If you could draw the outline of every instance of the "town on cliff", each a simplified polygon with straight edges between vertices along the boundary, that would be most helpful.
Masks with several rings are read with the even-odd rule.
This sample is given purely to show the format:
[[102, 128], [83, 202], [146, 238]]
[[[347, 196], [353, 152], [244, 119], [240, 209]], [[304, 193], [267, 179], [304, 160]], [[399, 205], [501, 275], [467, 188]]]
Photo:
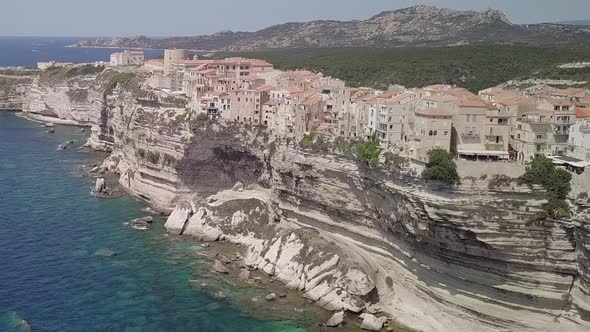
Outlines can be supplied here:
[[[590, 164], [590, 136], [588, 132], [590, 117], [590, 90], [583, 88], [554, 88], [543, 84], [531, 85], [521, 89], [510, 89], [494, 87], [480, 91], [477, 95], [461, 87], [443, 84], [414, 88], [392, 85], [386, 92], [366, 87], [347, 87], [345, 81], [305, 70], [287, 71], [276, 70], [271, 63], [262, 60], [242, 58], [208, 59], [189, 59], [186, 50], [173, 49], [165, 51], [164, 58], [145, 60], [143, 51], [125, 51], [112, 54], [108, 66], [125, 70], [135, 67], [150, 74], [148, 84], [150, 88], [163, 94], [186, 99], [186, 104], [193, 112], [242, 124], [265, 127], [275, 137], [292, 138], [299, 141], [308, 135], [320, 135], [356, 140], [375, 140], [381, 148], [417, 162], [428, 162], [428, 152], [435, 148], [443, 149], [461, 159], [530, 163], [536, 155], [543, 154], [574, 171], [581, 172]], [[60, 66], [77, 66], [71, 63], [46, 62], [38, 64], [39, 69]]]
[[[267, 61], [237, 57], [228, 58], [190, 57], [184, 49], [165, 50], [163, 59], [145, 59], [142, 51], [113, 52], [109, 63], [79, 64], [52, 62], [39, 63], [35, 77], [3, 71], [12, 87], [0, 95], [0, 108], [22, 109], [26, 115], [45, 122], [76, 124], [93, 127], [87, 146], [112, 152], [93, 172], [96, 176], [117, 172], [121, 188], [168, 215], [165, 227], [171, 235], [189, 237], [204, 242], [225, 241], [241, 245], [246, 249], [239, 263], [214, 258], [213, 270], [248, 280], [250, 271], [262, 271], [322, 307], [335, 312], [328, 326], [340, 326], [345, 315], [361, 314], [360, 327], [369, 330], [394, 330], [397, 324], [417, 330], [436, 331], [558, 330], [581, 331], [590, 328], [590, 234], [588, 200], [590, 153], [590, 91], [582, 88], [556, 88], [536, 83], [517, 88], [495, 87], [474, 93], [457, 86], [442, 84], [414, 88], [392, 85], [385, 91], [367, 87], [350, 87], [340, 79], [305, 70], [280, 71]], [[567, 217], [543, 214], [550, 185], [529, 178], [528, 184], [517, 181], [540, 155], [546, 156], [544, 167], [565, 171], [573, 178]], [[432, 162], [433, 150], [455, 159], [461, 179], [445, 186], [421, 180], [417, 175]], [[101, 179], [95, 191], [107, 191]]]

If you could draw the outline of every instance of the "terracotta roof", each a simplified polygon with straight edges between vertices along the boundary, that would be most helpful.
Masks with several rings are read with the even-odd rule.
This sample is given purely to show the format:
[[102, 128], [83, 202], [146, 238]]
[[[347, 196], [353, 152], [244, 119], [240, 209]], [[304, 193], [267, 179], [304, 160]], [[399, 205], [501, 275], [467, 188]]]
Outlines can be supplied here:
[[590, 109], [587, 109], [580, 108], [576, 109], [576, 118], [587, 119], [589, 119], [590, 117]]
[[479, 97], [466, 89], [457, 87], [456, 87], [444, 92], [446, 94], [460, 98], [478, 99]]
[[517, 96], [512, 98], [504, 99], [498, 102], [498, 104], [500, 104], [504, 106], [511, 106], [523, 103], [528, 103], [533, 104], [534, 102], [533, 98]]
[[438, 102], [446, 102], [456, 100], [457, 98], [453, 96], [445, 95], [436, 95], [432, 96], [428, 96], [423, 98], [423, 100]]
[[405, 92], [403, 93], [398, 95], [390, 99], [389, 102], [395, 103], [399, 103], [403, 100], [407, 98], [411, 98], [413, 94], [412, 92]]
[[452, 114], [450, 112], [441, 110], [439, 109], [431, 108], [427, 108], [425, 109], [416, 109], [414, 110], [415, 114], [421, 115], [434, 116], [449, 116], [449, 118]]
[[564, 99], [555, 99], [549, 98], [545, 100], [554, 106], [572, 106], [572, 102], [570, 100]]
[[458, 100], [454, 100], [453, 102], [457, 104], [457, 105], [461, 107], [480, 108], [487, 108], [486, 103], [480, 100], [476, 99], [460, 99]]
[[319, 97], [318, 95], [314, 95], [314, 96], [308, 98], [302, 102], [302, 105], [307, 106], [311, 106], [318, 103], [319, 101]]

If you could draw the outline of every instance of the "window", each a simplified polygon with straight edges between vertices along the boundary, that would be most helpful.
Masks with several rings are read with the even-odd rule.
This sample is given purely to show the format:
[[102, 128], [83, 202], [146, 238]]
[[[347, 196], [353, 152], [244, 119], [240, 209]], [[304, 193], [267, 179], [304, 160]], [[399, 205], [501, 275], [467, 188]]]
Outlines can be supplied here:
[[439, 136], [437, 134], [437, 130], [436, 130], [433, 132], [433, 136]]
[[448, 136], [448, 131], [444, 131], [444, 136]]
[[431, 129], [429, 132], [429, 136], [433, 136], [433, 132]]

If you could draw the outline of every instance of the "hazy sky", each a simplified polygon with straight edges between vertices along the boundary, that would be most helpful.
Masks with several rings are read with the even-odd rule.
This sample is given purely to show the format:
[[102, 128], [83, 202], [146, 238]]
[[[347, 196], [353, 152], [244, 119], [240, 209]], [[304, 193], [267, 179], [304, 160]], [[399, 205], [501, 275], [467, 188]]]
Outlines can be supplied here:
[[0, 36], [130, 36], [135, 35], [162, 36], [206, 34], [224, 30], [232, 30], [253, 31], [270, 25], [292, 21], [305, 21], [317, 19], [336, 19], [341, 20], [364, 19], [385, 10], [391, 10], [421, 4], [428, 4], [457, 9], [480, 9], [491, 8], [503, 10], [514, 23], [528, 23], [583, 19], [590, 19], [590, 0], [424, 0], [418, 1], [404, 0], [190, 0], [2, 0], [0, 15]]

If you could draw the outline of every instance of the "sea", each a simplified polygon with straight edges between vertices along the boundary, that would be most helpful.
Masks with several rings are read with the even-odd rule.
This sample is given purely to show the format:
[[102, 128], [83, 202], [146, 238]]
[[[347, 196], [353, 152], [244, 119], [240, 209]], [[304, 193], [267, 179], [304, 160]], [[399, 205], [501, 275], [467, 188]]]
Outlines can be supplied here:
[[[166, 219], [153, 213], [154, 225], [148, 232], [131, 229], [125, 223], [132, 219], [148, 215], [143, 204], [129, 197], [106, 199], [93, 197], [90, 193], [94, 179], [84, 175], [80, 166], [99, 163], [107, 155], [76, 149], [85, 142], [88, 135], [73, 127], [56, 126], [54, 135], [39, 124], [24, 119], [13, 113], [0, 112], [0, 332], [26, 331], [304, 331], [313, 328], [317, 308], [288, 306], [278, 309], [267, 303], [255, 303], [249, 300], [257, 290], [245, 288], [229, 278], [223, 278], [212, 273], [207, 256], [207, 249], [192, 241], [168, 236], [163, 225]], [[64, 48], [77, 40], [70, 38], [0, 38], [0, 66], [33, 66], [38, 61], [51, 60], [81, 62], [106, 60], [113, 50]], [[196, 290], [190, 287], [189, 280], [201, 280], [206, 288]], [[57, 146], [67, 141], [75, 141], [67, 150], [58, 150]], [[108, 180], [112, 186], [117, 182], [114, 177]]]

